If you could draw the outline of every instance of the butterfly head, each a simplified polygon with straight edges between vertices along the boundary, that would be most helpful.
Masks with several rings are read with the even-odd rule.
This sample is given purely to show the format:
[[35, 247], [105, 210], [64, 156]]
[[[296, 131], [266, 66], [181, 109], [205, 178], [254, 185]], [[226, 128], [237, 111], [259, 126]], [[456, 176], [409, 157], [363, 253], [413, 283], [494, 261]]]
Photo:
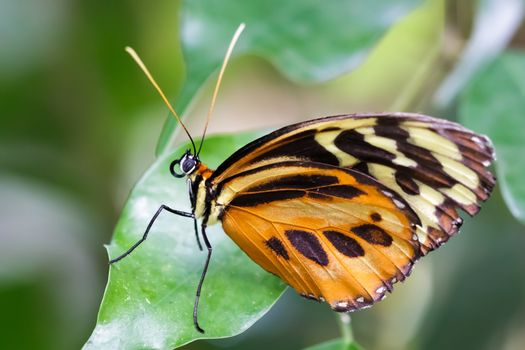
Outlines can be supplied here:
[[[190, 150], [187, 150], [180, 158], [173, 161], [170, 165], [170, 171], [173, 176], [177, 178], [181, 178], [185, 176], [189, 176], [197, 169], [200, 162], [197, 155], [192, 154]], [[181, 172], [180, 174], [174, 169], [178, 166]]]

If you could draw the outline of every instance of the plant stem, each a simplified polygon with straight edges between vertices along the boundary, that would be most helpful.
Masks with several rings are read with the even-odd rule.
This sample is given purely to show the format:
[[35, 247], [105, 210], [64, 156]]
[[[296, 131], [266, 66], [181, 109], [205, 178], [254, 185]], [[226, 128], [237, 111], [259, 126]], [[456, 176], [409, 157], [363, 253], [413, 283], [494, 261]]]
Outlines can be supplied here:
[[338, 323], [341, 333], [342, 338], [345, 344], [349, 345], [350, 344], [354, 341], [353, 333], [351, 327], [351, 319], [350, 315], [345, 313], [338, 314]]

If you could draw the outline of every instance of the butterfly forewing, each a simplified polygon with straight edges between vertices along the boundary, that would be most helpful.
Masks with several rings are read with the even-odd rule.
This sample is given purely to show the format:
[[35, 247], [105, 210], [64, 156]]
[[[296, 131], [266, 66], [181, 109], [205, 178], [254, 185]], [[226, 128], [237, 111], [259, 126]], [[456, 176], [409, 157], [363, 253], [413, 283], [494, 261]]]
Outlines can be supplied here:
[[416, 214], [421, 223], [416, 230], [423, 255], [436, 248], [457, 232], [462, 221], [457, 211], [459, 207], [473, 216], [479, 209], [479, 202], [487, 199], [494, 185], [494, 177], [486, 168], [493, 161], [494, 154], [489, 140], [455, 123], [443, 120], [415, 114], [397, 113], [335, 116], [292, 125], [276, 131], [249, 144], [234, 154], [219, 167], [210, 180], [216, 186], [221, 187], [221, 183], [242, 173], [255, 172], [262, 167], [278, 164], [287, 161], [310, 161], [355, 170], [369, 175], [401, 197]]
[[335, 310], [346, 311], [365, 307], [382, 298], [387, 290], [391, 290], [392, 284], [405, 278], [420, 253], [419, 241], [414, 235], [419, 219], [403, 199], [370, 177], [356, 171], [312, 162], [288, 161], [268, 165], [233, 176], [222, 183], [222, 194], [217, 199], [217, 203], [226, 203], [221, 218], [226, 233], [255, 261], [267, 270], [279, 276], [304, 296], [320, 300], [326, 300]]

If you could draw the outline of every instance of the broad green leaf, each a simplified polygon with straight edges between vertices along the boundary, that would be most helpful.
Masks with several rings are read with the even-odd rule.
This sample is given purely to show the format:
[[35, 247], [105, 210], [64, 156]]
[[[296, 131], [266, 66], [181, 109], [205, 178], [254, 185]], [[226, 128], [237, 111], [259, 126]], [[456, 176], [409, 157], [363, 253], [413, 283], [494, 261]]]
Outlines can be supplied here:
[[[207, 334], [203, 335], [195, 331], [192, 320], [192, 309], [197, 285], [207, 253], [198, 250], [192, 220], [164, 212], [151, 229], [149, 238], [128, 257], [111, 266], [108, 282], [95, 329], [84, 349], [171, 349], [199, 338], [214, 338], [231, 336], [242, 332], [264, 315], [286, 287], [279, 279], [265, 271], [249, 259], [225, 234], [219, 225], [210, 226], [207, 232], [214, 249], [209, 271], [204, 284], [199, 311], [199, 321]], [[186, 180], [172, 177], [168, 171], [170, 162], [181, 155], [186, 147], [180, 147], [174, 153], [159, 158], [146, 173], [133, 190], [117, 224], [111, 244], [107, 247], [110, 257], [114, 258], [126, 250], [141, 237], [149, 221], [162, 203], [181, 210], [190, 210]], [[254, 133], [247, 134], [209, 137], [205, 154], [202, 160], [211, 167], [215, 167], [234, 151], [255, 137]]]
[[358, 344], [353, 342], [349, 343], [346, 340], [342, 339], [334, 339], [336, 340], [331, 340], [326, 342], [309, 347], [303, 350], [362, 350], [362, 349]]
[[[200, 87], [220, 65], [227, 46], [236, 27], [243, 21], [247, 26], [235, 50], [235, 55], [256, 55], [268, 60], [290, 80], [302, 83], [310, 83], [326, 81], [354, 68], [365, 58], [367, 53], [390, 26], [423, 1], [419, 0], [400, 0], [393, 2], [374, 0], [326, 0], [321, 3], [315, 0], [296, 1], [290, 0], [253, 0], [249, 1], [227, 0], [193, 0], [182, 3], [182, 47], [186, 65], [186, 80], [181, 93], [177, 98], [177, 109], [182, 115]], [[175, 122], [169, 118], [161, 135], [157, 150], [158, 155], [164, 153], [168, 148], [176, 126]]]
[[460, 114], [461, 121], [472, 129], [488, 135], [494, 143], [497, 155], [496, 170], [504, 198], [509, 209], [516, 218], [525, 223], [525, 100], [525, 52], [508, 52], [502, 55], [483, 71], [479, 72], [467, 90], [462, 99]]
[[441, 63], [441, 59], [443, 47], [441, 42], [445, 25], [446, 3], [441, 0], [429, 0], [398, 22], [385, 34], [360, 66], [352, 72], [326, 84], [327, 89], [323, 93], [346, 100], [352, 111], [403, 111], [424, 110], [427, 98], [431, 95], [436, 87], [435, 77], [446, 73]]

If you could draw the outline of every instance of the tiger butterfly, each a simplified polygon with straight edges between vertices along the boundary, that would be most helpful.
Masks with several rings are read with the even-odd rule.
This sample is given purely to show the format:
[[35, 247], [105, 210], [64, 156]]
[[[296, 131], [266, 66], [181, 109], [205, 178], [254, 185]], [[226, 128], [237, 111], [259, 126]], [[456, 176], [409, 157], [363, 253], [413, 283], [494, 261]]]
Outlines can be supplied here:
[[[413, 113], [368, 113], [332, 116], [289, 125], [257, 139], [238, 150], [213, 171], [200, 161], [199, 155], [203, 143], [197, 148], [185, 126], [181, 123], [193, 147], [171, 163], [169, 172], [177, 178], [187, 177], [192, 212], [185, 212], [162, 205], [151, 219], [142, 238], [123, 254], [110, 261], [115, 263], [128, 255], [145, 240], [154, 222], [163, 210], [194, 219], [197, 243], [202, 251], [196, 219], [201, 219], [201, 234], [208, 253], [196, 294], [193, 319], [196, 330], [204, 332], [198, 322], [197, 313], [200, 294], [213, 249], [206, 235], [206, 226], [221, 222], [225, 232], [250, 258], [266, 270], [278, 276], [304, 297], [328, 303], [334, 311], [347, 312], [365, 308], [384, 298], [396, 282], [405, 280], [418, 259], [440, 246], [457, 233], [462, 223], [458, 208], [473, 216], [480, 210], [479, 203], [488, 198], [495, 184], [495, 177], [486, 169], [494, 159], [494, 151], [489, 139], [453, 122]], [[203, 140], [221, 79], [234, 45], [244, 26], [242, 24], [235, 34], [222, 65], [203, 135]], [[132, 49], [128, 49], [160, 94], [174, 115], [181, 121], [140, 59]]]

